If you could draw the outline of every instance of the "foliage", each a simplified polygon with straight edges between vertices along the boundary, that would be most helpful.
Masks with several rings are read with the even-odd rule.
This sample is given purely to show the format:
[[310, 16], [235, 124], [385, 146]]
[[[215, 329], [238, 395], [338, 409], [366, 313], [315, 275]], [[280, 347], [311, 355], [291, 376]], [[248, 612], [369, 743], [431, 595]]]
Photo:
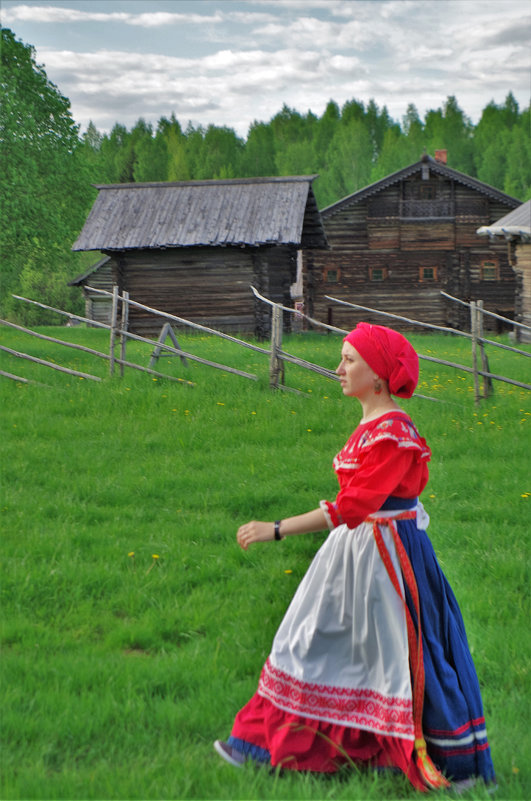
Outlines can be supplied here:
[[16, 40], [11, 31], [2, 28], [1, 71], [2, 111], [0, 122], [0, 189], [2, 200], [0, 212], [2, 281], [0, 300], [3, 315], [9, 312], [9, 293], [33, 282], [28, 273], [39, 273], [40, 299], [52, 303], [57, 299], [53, 287], [65, 285], [61, 292], [62, 297], [66, 294], [66, 282], [79, 269], [80, 259], [70, 252], [70, 247], [84, 221], [94, 195], [85, 162], [82, 158], [78, 129], [71, 116], [69, 102], [47, 78], [44, 70], [35, 63], [33, 48]]
[[[174, 115], [161, 118], [155, 128], [141, 117], [130, 131], [118, 121], [109, 133], [100, 133], [92, 122], [81, 136], [72, 118], [69, 102], [47, 78], [43, 69], [35, 63], [33, 47], [16, 40], [12, 32], [2, 28], [2, 79], [3, 108], [0, 126], [0, 156], [3, 165], [0, 186], [3, 195], [0, 304], [4, 315], [15, 314], [9, 293], [40, 286], [45, 287], [40, 299], [57, 306], [65, 294], [63, 284], [97, 260], [99, 254], [74, 254], [69, 251], [83, 225], [96, 192], [90, 184], [109, 183], [194, 180], [303, 174], [320, 175], [313, 186], [320, 209], [367, 185], [419, 159], [425, 150], [447, 149], [449, 165], [524, 201], [531, 196], [531, 108], [521, 111], [511, 92], [501, 106], [489, 102], [475, 127], [452, 95], [439, 108], [428, 110], [423, 121], [411, 103], [401, 123], [392, 120], [385, 106], [380, 108], [374, 99], [365, 104], [353, 98], [340, 107], [331, 99], [321, 117], [285, 106], [267, 122], [254, 120], [244, 141], [229, 127], [210, 124], [205, 128], [189, 123], [184, 130]], [[67, 295], [68, 309], [81, 303], [79, 292]], [[46, 317], [34, 311], [31, 317], [45, 323]]]
[[[401, 777], [351, 771], [332, 777], [229, 768], [212, 750], [212, 740], [228, 734], [235, 712], [253, 693], [276, 628], [300, 580], [323, 537], [311, 534], [240, 551], [234, 537], [238, 524], [252, 517], [270, 519], [307, 510], [337, 491], [331, 460], [356, 423], [358, 408], [327, 379], [288, 365], [287, 381], [304, 396], [267, 389], [267, 358], [222, 340], [177, 332], [182, 347], [197, 355], [259, 374], [257, 383], [191, 363], [185, 371], [179, 359], [166, 359], [163, 370], [195, 381], [195, 387], [130, 372], [110, 380], [106, 361], [1, 328], [3, 345], [103, 377], [99, 384], [66, 376], [0, 353], [1, 368], [41, 382], [30, 386], [0, 378], [3, 415], [1, 605], [3, 755], [0, 796], [7, 799], [331, 799], [360, 801], [419, 797]], [[528, 765], [529, 683], [529, 520], [529, 393], [497, 382], [495, 395], [476, 409], [470, 376], [422, 360], [420, 393], [437, 401], [416, 398], [403, 402], [432, 447], [431, 479], [422, 499], [431, 517], [430, 536], [460, 604], [481, 685], [501, 801], [529, 799], [531, 790]], [[341, 343], [338, 336], [305, 334], [285, 338], [285, 350], [330, 368], [336, 365]], [[443, 336], [411, 336], [420, 352], [458, 363], [470, 363], [470, 343]], [[103, 351], [108, 350], [108, 333], [84, 328], [48, 328], [42, 332]], [[493, 348], [489, 354], [493, 371], [531, 381], [526, 358]], [[129, 342], [128, 356], [147, 365], [151, 348]], [[492, 797], [481, 786], [463, 796], [472, 801]]]

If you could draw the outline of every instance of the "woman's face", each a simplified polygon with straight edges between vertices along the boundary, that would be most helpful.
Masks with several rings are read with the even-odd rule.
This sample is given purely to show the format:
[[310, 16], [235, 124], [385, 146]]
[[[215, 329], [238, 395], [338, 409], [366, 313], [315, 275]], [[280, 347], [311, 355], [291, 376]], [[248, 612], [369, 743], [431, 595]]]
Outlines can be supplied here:
[[336, 374], [340, 377], [342, 389], [345, 396], [349, 396], [361, 398], [374, 391], [374, 384], [378, 376], [350, 343], [344, 341], [341, 354], [341, 360], [336, 370]]

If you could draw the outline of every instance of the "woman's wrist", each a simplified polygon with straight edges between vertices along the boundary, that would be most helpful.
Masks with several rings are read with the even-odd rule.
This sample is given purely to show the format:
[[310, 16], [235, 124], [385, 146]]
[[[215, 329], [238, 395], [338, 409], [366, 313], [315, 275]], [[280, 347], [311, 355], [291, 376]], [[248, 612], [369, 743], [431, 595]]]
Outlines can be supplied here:
[[282, 523], [282, 520], [278, 520], [274, 522], [274, 538], [276, 541], [280, 541], [284, 538], [281, 534], [280, 532], [280, 528]]

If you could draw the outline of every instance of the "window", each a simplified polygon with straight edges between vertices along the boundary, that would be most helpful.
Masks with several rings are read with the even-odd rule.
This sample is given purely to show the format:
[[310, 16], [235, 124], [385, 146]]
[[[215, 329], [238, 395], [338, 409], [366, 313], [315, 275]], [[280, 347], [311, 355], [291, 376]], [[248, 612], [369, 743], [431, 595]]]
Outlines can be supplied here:
[[494, 261], [484, 261], [481, 265], [481, 280], [490, 281], [494, 281], [499, 279], [499, 271], [498, 264]]
[[430, 200], [436, 199], [437, 195], [436, 185], [430, 184], [425, 184], [427, 185], [420, 184], [418, 193], [419, 199]]
[[382, 268], [370, 267], [369, 270], [369, 277], [370, 281], [378, 282], [379, 281], [384, 281], [387, 277], [387, 268]]
[[340, 268], [334, 268], [328, 267], [324, 269], [324, 281], [328, 283], [338, 283], [340, 279]]
[[419, 279], [421, 282], [436, 281], [437, 279], [437, 267], [432, 266], [430, 267], [419, 267]]

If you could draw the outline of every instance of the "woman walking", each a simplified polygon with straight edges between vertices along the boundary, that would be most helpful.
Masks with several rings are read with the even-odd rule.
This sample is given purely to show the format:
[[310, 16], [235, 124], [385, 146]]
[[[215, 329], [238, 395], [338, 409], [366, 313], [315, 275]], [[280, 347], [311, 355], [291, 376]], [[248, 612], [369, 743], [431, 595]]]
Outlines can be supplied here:
[[418, 790], [448, 786], [449, 782], [494, 781], [494, 773], [487, 738], [480, 691], [459, 608], [425, 531], [429, 520], [418, 498], [428, 482], [429, 447], [393, 397], [411, 397], [418, 381], [418, 356], [402, 334], [388, 328], [360, 323], [344, 340], [338, 369], [343, 394], [360, 401], [362, 420], [333, 462], [340, 488], [335, 501], [321, 501], [319, 507], [307, 513], [274, 522], [252, 521], [241, 526], [236, 534], [240, 547], [329, 528], [330, 532], [300, 584], [275, 637], [255, 694], [237, 715], [228, 741], [215, 741], [216, 752], [236, 767], [248, 759], [298, 771], [333, 772], [346, 763], [401, 770]]

